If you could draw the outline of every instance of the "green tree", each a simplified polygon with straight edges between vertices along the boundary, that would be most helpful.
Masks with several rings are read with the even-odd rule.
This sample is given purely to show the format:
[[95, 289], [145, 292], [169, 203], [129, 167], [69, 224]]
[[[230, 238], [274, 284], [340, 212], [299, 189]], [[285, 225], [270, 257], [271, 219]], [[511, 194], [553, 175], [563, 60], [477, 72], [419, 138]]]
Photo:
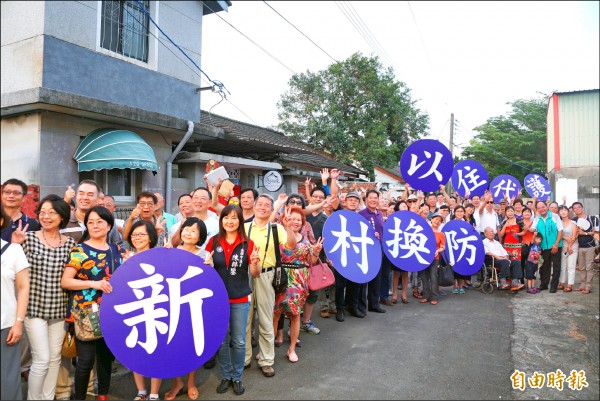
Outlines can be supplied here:
[[278, 103], [278, 129], [296, 139], [312, 145], [345, 164], [352, 164], [369, 172], [370, 178], [374, 179], [374, 164], [390, 168], [397, 166], [403, 151], [412, 141], [424, 135], [429, 123], [429, 117], [417, 108], [405, 83], [396, 80], [391, 68], [384, 70], [377, 57], [364, 57], [359, 52], [342, 62], [333, 64], [326, 69], [318, 72], [307, 72], [293, 75], [289, 82], [289, 90], [284, 93]]
[[500, 174], [510, 174], [523, 183], [524, 177], [533, 172], [544, 175], [546, 171], [546, 118], [547, 96], [543, 95], [543, 97], [526, 100], [518, 100], [506, 103], [512, 106], [507, 116], [490, 117], [486, 123], [474, 129], [478, 133], [462, 153], [462, 158], [475, 160], [481, 163], [486, 169], [491, 180]]

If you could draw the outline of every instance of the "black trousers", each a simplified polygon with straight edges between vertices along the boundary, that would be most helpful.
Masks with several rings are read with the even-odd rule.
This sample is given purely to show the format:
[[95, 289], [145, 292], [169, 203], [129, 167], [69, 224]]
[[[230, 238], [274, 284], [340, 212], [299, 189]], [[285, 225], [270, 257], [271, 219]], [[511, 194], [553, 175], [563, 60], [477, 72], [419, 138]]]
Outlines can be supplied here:
[[561, 270], [561, 251], [560, 247], [557, 253], [552, 254], [550, 249], [546, 250], [542, 250], [543, 263], [539, 270], [540, 274], [541, 288], [547, 288], [550, 283], [550, 289], [557, 289], [559, 282]]
[[107, 395], [109, 392], [111, 377], [112, 363], [114, 356], [106, 344], [103, 337], [97, 340], [87, 341], [82, 341], [76, 338], [77, 356], [77, 364], [75, 372], [75, 385], [74, 383], [75, 393], [74, 398], [77, 400], [85, 400], [86, 398], [90, 374], [95, 362], [97, 362], [98, 390], [98, 395]]

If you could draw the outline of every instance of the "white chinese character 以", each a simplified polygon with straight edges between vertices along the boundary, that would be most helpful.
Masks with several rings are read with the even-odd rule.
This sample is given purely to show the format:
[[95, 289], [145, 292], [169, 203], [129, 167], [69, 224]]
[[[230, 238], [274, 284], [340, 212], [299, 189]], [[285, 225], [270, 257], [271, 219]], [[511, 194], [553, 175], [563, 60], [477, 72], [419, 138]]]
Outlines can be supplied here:
[[400, 227], [401, 221], [398, 217], [394, 217], [394, 229], [388, 231], [393, 235], [393, 239], [386, 241], [386, 245], [391, 248], [390, 253], [394, 258], [398, 258], [400, 249], [408, 251], [403, 255], [399, 257], [403, 258], [408, 258], [415, 254], [420, 264], [429, 264], [421, 255], [421, 253], [430, 254], [430, 250], [426, 248], [427, 237], [422, 233], [423, 229], [421, 226], [416, 224], [415, 220], [411, 219], [406, 230], [402, 231]]
[[[434, 160], [429, 170], [424, 174], [417, 178], [421, 179], [426, 177], [434, 173], [436, 177], [440, 182], [443, 179], [442, 174], [436, 170], [444, 154], [436, 151]], [[411, 156], [410, 169], [409, 167], [408, 174], [412, 176], [426, 161], [425, 160], [417, 164], [418, 157], [414, 152]], [[431, 153], [427, 151], [423, 151], [427, 159], [431, 159]]]
[[[204, 328], [202, 311], [203, 299], [213, 296], [213, 290], [202, 288], [185, 295], [181, 296], [181, 283], [202, 273], [202, 269], [194, 266], [189, 266], [185, 274], [180, 279], [170, 278], [166, 279], [170, 295], [160, 293], [166, 287], [160, 284], [165, 279], [161, 274], [155, 274], [155, 266], [140, 262], [140, 266], [149, 277], [128, 282], [138, 300], [120, 305], [115, 305], [115, 311], [121, 314], [126, 314], [136, 310], [142, 310], [141, 314], [125, 319], [124, 323], [133, 328], [125, 341], [128, 348], [133, 348], [137, 344], [143, 347], [148, 354], [152, 354], [158, 345], [157, 332], [164, 335], [168, 332], [168, 345], [176, 333], [178, 327], [181, 305], [189, 303], [193, 337], [196, 354], [200, 356], [204, 349]], [[138, 341], [138, 333], [137, 324], [145, 322], [146, 342]], [[155, 309], [155, 304], [169, 302], [169, 310], [162, 308]], [[149, 297], [144, 298], [144, 292], [140, 289], [150, 287], [151, 292]], [[155, 320], [169, 315], [169, 324]]]
[[[360, 221], [361, 232], [361, 236], [353, 236], [346, 230], [347, 220], [343, 215], [340, 215], [340, 223], [341, 221], [340, 231], [332, 231], [332, 235], [339, 239], [330, 251], [332, 253], [340, 249], [341, 254], [340, 258], [342, 266], [346, 267], [348, 262], [347, 255], [347, 250], [352, 248], [356, 254], [360, 254], [362, 258], [360, 263], [357, 264], [361, 270], [365, 275], [368, 271], [368, 262], [367, 245], [373, 245], [374, 243], [373, 239], [367, 236], [368, 228], [369, 226]], [[361, 248], [357, 247], [355, 243], [361, 243]]]

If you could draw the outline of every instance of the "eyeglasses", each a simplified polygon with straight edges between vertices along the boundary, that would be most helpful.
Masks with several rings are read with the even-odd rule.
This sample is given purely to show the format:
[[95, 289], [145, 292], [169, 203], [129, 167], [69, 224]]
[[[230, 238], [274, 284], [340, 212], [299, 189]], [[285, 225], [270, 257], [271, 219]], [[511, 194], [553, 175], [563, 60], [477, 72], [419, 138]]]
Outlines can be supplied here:
[[417, 201], [413, 199], [414, 200], [408, 200], [405, 202], [410, 203], [414, 203]]
[[182, 233], [197, 234], [199, 233], [199, 231], [195, 229], [187, 227], [182, 230]]
[[10, 196], [10, 195], [17, 196], [23, 195], [23, 192], [16, 190], [10, 191], [12, 190], [4, 190], [1, 192], [5, 195]]
[[148, 236], [149, 236], [149, 234], [143, 233], [133, 233], [135, 234], [131, 234], [131, 238], [133, 239], [134, 238], [142, 238]]
[[298, 199], [293, 199], [288, 201], [288, 204], [293, 204], [302, 205], [302, 201]]
[[147, 206], [149, 207], [153, 207], [154, 205], [154, 203], [152, 202], [139, 202], [138, 205], [143, 208], [143, 207]]
[[485, 203], [489, 204], [493, 204], [495, 202], [491, 201], [489, 201]]
[[47, 211], [40, 211], [38, 216], [43, 218], [43, 217], [47, 216], [51, 218], [54, 218], [59, 214], [53, 211], [45, 212]]
[[312, 195], [313, 198], [318, 199], [323, 199], [326, 198], [322, 195]]
[[109, 224], [105, 221], [103, 220], [99, 220], [97, 221], [88, 221], [87, 224], [89, 226], [100, 226], [107, 225]]
[[228, 204], [239, 205], [239, 203], [241, 202], [237, 201], [230, 200], [228, 203]]

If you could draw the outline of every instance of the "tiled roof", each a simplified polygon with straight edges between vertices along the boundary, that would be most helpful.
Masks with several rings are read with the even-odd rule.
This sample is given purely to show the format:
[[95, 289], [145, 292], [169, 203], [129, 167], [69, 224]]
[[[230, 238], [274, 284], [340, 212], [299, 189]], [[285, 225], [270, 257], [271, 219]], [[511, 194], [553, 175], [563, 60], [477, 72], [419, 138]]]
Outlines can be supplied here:
[[201, 110], [201, 123], [225, 129], [225, 138], [214, 141], [207, 141], [202, 144], [201, 151], [266, 161], [279, 160], [285, 164], [295, 165], [317, 171], [323, 168], [335, 168], [354, 175], [367, 174], [362, 170], [336, 161], [311, 146], [295, 140], [286, 136], [282, 133], [269, 128], [265, 128], [235, 120]]

